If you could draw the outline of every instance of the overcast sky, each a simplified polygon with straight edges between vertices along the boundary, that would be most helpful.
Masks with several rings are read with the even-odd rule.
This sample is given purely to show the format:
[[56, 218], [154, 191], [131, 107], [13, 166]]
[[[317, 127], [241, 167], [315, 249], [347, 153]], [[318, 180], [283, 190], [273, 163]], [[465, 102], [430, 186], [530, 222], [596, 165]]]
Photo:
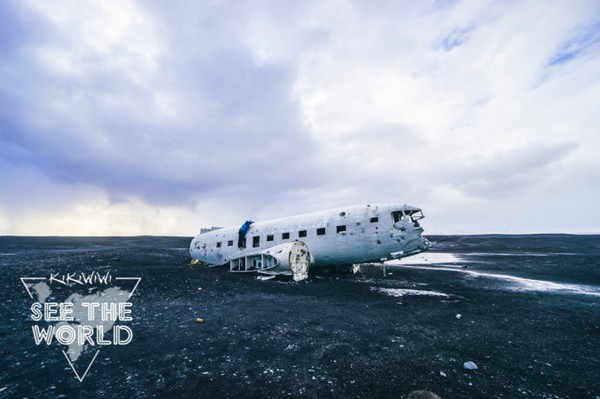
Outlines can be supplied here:
[[195, 235], [201, 227], [238, 225], [248, 218], [258, 220], [356, 204], [396, 202], [422, 207], [426, 216], [422, 224], [428, 233], [600, 232], [600, 1], [585, 1], [251, 1], [49, 1], [0, 1], [0, 234], [45, 235]]

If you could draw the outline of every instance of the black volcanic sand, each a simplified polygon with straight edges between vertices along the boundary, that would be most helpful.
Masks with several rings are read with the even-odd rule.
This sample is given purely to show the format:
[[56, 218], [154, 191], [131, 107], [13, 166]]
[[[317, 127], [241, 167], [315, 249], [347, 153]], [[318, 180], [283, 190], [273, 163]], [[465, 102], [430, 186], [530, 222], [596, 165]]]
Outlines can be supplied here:
[[[263, 282], [251, 274], [234, 274], [218, 268], [190, 265], [187, 249], [191, 238], [140, 237], [128, 238], [34, 238], [0, 237], [1, 317], [0, 397], [239, 397], [272, 398], [276, 397], [401, 398], [414, 390], [428, 389], [445, 398], [600, 398], [600, 296], [566, 291], [520, 289], [514, 281], [474, 276], [459, 271], [400, 267], [387, 269], [393, 273], [384, 277], [380, 268], [366, 265], [358, 276], [347, 272], [314, 272], [306, 282], [294, 283], [283, 277]], [[104, 272], [110, 268], [113, 276], [143, 277], [133, 299], [133, 340], [128, 346], [104, 346], [83, 383], [76, 380], [57, 344], [36, 346], [31, 333], [30, 299], [18, 278], [28, 276], [48, 276], [50, 272]], [[525, 236], [455, 236], [429, 237], [439, 242], [430, 255], [453, 253], [463, 257], [454, 266], [466, 266], [469, 270], [586, 286], [600, 292], [600, 236], [529, 235]], [[441, 292], [449, 296], [389, 296], [376, 288], [403, 288]], [[470, 372], [462, 367], [465, 361], [475, 362], [479, 369]], [[81, 358], [89, 360], [89, 350]]]

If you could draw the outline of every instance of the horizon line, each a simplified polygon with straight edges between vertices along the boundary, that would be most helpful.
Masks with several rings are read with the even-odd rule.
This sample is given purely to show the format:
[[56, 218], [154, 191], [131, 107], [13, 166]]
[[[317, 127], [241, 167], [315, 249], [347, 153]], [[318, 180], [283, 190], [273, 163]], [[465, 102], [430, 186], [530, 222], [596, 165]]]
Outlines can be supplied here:
[[[53, 234], [43, 235], [4, 234], [0, 234], [0, 238], [7, 238], [11, 237], [22, 238], [124, 238], [147, 237], [158, 237], [181, 238], [192, 238], [198, 235], [167, 235], [147, 234], [125, 235], [57, 235]], [[600, 231], [598, 232], [500, 232], [456, 233], [441, 233], [437, 232], [429, 233], [423, 233], [423, 236], [478, 236], [501, 235], [509, 236], [510, 235], [594, 235], [600, 235]]]

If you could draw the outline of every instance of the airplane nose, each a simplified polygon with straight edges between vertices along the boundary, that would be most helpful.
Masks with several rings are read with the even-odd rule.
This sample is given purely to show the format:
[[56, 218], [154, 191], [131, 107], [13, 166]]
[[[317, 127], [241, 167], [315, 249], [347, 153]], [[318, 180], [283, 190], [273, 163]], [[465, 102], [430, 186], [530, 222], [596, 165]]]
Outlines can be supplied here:
[[404, 252], [407, 253], [417, 251], [419, 252], [427, 249], [427, 247], [421, 235], [424, 230], [419, 224], [412, 220], [408, 219], [403, 219], [393, 224], [392, 236], [404, 244]]
[[420, 235], [424, 230], [423, 229], [417, 221], [405, 220], [401, 220], [395, 223], [394, 222], [393, 228], [401, 232], [406, 232], [415, 233]]

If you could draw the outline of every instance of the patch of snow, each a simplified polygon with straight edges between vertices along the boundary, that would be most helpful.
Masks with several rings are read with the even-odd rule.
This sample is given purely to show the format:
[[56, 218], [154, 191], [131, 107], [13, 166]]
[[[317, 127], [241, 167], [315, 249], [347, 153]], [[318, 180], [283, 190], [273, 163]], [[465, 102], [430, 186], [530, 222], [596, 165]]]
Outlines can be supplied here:
[[479, 272], [464, 269], [445, 266], [414, 266], [399, 264], [395, 265], [402, 267], [429, 270], [449, 271], [463, 273], [476, 278], [482, 277], [486, 278], [506, 280], [516, 284], [513, 290], [532, 291], [560, 292], [582, 294], [587, 295], [600, 296], [600, 287], [591, 285], [573, 284], [554, 282], [542, 280], [531, 279], [502, 274]]
[[453, 264], [459, 262], [465, 262], [454, 254], [441, 252], [425, 252], [397, 260], [387, 262], [388, 265], [420, 265], [443, 264]]
[[576, 253], [562, 252], [554, 252], [556, 253], [548, 252], [530, 252], [508, 253], [503, 253], [481, 252], [483, 253], [476, 252], [464, 253], [464, 255], [471, 256], [530, 256], [538, 257], [559, 256], [575, 256], [580, 255]]
[[444, 297], [448, 297], [448, 295], [440, 292], [423, 290], [408, 289], [398, 288], [388, 288], [372, 287], [372, 290], [376, 290], [384, 293], [391, 296], [396, 297], [401, 297], [406, 295], [419, 296], [429, 296]]

